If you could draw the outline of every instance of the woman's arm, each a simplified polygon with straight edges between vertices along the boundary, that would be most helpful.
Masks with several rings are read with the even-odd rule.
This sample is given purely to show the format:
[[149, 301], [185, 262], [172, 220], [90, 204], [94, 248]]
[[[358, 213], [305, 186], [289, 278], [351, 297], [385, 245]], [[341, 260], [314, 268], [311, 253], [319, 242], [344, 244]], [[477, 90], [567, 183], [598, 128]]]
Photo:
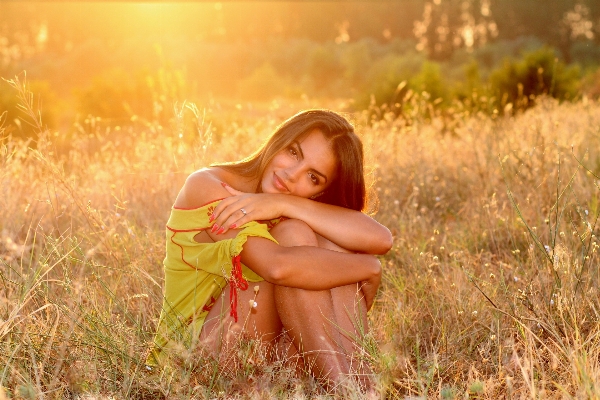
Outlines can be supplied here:
[[267, 281], [276, 285], [300, 288], [308, 290], [324, 290], [359, 282], [363, 282], [362, 288], [367, 305], [367, 309], [370, 309], [381, 279], [381, 266], [379, 260], [374, 255], [345, 253], [309, 246], [284, 247], [264, 238], [250, 237], [245, 244], [241, 256], [241, 261], [247, 266]]
[[[309, 246], [287, 247], [280, 246], [267, 239], [255, 237], [249, 237], [241, 254], [241, 261], [247, 266], [266, 280], [274, 284], [311, 290], [322, 290], [359, 282], [364, 282], [363, 290], [369, 307], [371, 305], [381, 278], [381, 268], [380, 263], [376, 257], [368, 254], [350, 254]], [[193, 209], [220, 198], [232, 196], [215, 176], [205, 170], [193, 173], [188, 177], [175, 202], [176, 207]], [[214, 232], [205, 231], [211, 239], [216, 241], [237, 236], [237, 230], [229, 230], [221, 234]]]
[[[214, 212], [214, 222], [221, 228], [223, 233], [232, 228], [253, 220], [267, 220], [283, 216], [304, 221], [317, 233], [341, 247], [351, 251], [372, 254], [385, 254], [392, 246], [392, 237], [390, 232], [387, 228], [363, 213], [341, 207], [329, 205], [300, 197], [284, 194], [252, 194], [239, 192], [228, 187], [224, 187], [231, 193], [236, 195], [225, 200], [218, 205]], [[239, 210], [244, 209], [246, 216]]]

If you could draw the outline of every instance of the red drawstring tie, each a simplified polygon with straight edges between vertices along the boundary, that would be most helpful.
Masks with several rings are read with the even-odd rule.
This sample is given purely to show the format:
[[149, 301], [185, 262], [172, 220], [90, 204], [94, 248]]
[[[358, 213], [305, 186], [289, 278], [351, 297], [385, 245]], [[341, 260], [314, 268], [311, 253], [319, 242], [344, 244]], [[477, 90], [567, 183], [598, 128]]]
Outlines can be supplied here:
[[249, 286], [247, 281], [243, 278], [240, 258], [240, 254], [232, 258], [232, 267], [231, 276], [229, 280], [230, 288], [230, 308], [231, 306], [230, 316], [232, 316], [236, 322], [238, 321], [237, 312], [237, 289], [246, 290]]

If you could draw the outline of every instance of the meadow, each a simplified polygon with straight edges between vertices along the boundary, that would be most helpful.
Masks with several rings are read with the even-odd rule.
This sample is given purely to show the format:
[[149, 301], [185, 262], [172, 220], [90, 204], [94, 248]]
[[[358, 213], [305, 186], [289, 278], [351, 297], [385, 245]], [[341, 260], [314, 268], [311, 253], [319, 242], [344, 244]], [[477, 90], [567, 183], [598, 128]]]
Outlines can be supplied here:
[[[600, 341], [598, 287], [598, 232], [600, 168], [600, 103], [586, 98], [569, 104], [540, 96], [533, 108], [487, 114], [456, 104], [449, 111], [415, 96], [409, 114], [400, 115], [378, 107], [350, 114], [366, 145], [371, 196], [368, 213], [392, 230], [395, 245], [381, 260], [384, 267], [383, 283], [369, 318], [372, 327], [364, 342], [364, 355], [373, 365], [381, 398], [501, 399], [600, 398]], [[257, 342], [241, 341], [228, 368], [220, 368], [195, 349], [183, 349], [172, 369], [147, 371], [144, 362], [161, 307], [164, 228], [173, 200], [188, 173], [214, 162], [233, 160], [248, 154], [284, 119], [303, 108], [323, 106], [307, 101], [302, 104], [272, 103], [261, 109], [243, 105], [228, 107], [217, 102], [200, 110], [191, 104], [178, 104], [172, 124], [165, 126], [138, 117], [121, 126], [92, 116], [74, 122], [74, 134], [66, 141], [61, 133], [45, 129], [35, 97], [23, 81], [12, 80], [13, 89], [19, 94], [23, 119], [33, 125], [38, 136], [30, 140], [12, 137], [9, 120], [0, 130], [0, 398], [329, 398], [313, 381], [295, 376], [283, 362], [267, 363]]]

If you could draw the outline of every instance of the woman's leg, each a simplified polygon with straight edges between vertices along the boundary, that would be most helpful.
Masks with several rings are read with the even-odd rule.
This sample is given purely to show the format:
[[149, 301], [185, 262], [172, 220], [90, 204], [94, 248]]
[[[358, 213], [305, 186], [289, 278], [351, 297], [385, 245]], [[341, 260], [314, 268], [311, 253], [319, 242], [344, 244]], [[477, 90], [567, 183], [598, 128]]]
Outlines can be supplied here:
[[[265, 281], [255, 283], [249, 282], [249, 287], [246, 291], [238, 290], [238, 321], [236, 322], [230, 315], [229, 295], [230, 289], [227, 285], [221, 295], [207, 316], [200, 335], [201, 345], [216, 357], [220, 354], [226, 354], [229, 347], [237, 342], [241, 336], [260, 340], [269, 347], [275, 343], [280, 338], [282, 327], [274, 302], [273, 285]], [[256, 307], [250, 307], [250, 301], [256, 302]], [[258, 291], [253, 290], [258, 285]]]
[[[295, 348], [301, 355], [314, 376], [327, 384], [339, 383], [346, 375], [358, 373], [362, 370], [353, 366], [353, 356], [356, 350], [356, 340], [361, 334], [361, 326], [367, 329], [365, 300], [359, 300], [362, 294], [356, 284], [322, 291], [314, 291], [278, 286], [274, 286], [275, 303], [279, 316], [286, 332]], [[339, 251], [346, 251], [316, 234], [303, 221], [287, 220], [277, 225], [271, 232], [282, 246], [317, 246]]]
[[[229, 347], [242, 332], [248, 337], [257, 338], [270, 345], [280, 338], [283, 324], [285, 339], [292, 343], [287, 355], [301, 354], [304, 363], [314, 376], [326, 383], [338, 383], [347, 375], [360, 372], [354, 365], [352, 356], [356, 350], [356, 338], [360, 336], [362, 327], [367, 332], [366, 307], [357, 284], [320, 291], [312, 291], [272, 285], [266, 281], [255, 284], [250, 283], [249, 289], [245, 291], [238, 291], [238, 320], [237, 324], [229, 315], [229, 287], [225, 288], [220, 298], [208, 314], [200, 336], [201, 344], [216, 356], [220, 353], [224, 346]], [[345, 250], [317, 235], [304, 222], [297, 220], [285, 220], [270, 231], [282, 246], [317, 246], [339, 251]], [[257, 307], [250, 309], [249, 301], [256, 299]], [[255, 298], [253, 287], [259, 285], [259, 291]]]

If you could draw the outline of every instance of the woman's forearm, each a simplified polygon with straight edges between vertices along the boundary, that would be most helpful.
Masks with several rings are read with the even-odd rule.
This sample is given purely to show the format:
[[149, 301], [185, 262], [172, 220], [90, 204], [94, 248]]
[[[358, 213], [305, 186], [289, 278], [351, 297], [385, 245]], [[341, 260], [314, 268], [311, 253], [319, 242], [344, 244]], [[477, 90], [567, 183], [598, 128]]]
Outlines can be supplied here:
[[311, 246], [284, 247], [260, 238], [249, 238], [241, 254], [243, 263], [271, 283], [278, 285], [313, 290], [323, 290], [346, 285], [363, 281], [378, 282], [381, 274], [381, 266], [379, 261], [374, 255], [343, 253]]
[[303, 221], [309, 225], [313, 231], [341, 247], [351, 251], [372, 254], [384, 254], [392, 247], [392, 237], [390, 231], [384, 226], [361, 212], [318, 202], [301, 197], [288, 194], [269, 194], [263, 193], [257, 194], [240, 192], [224, 184], [223, 189], [233, 195], [227, 198], [218, 204], [213, 214], [213, 222], [222, 233], [251, 221], [275, 219], [282, 216]]
[[287, 217], [302, 220], [312, 228], [318, 234], [348, 250], [371, 254], [385, 254], [392, 246], [392, 237], [390, 232], [387, 228], [368, 216], [357, 211], [330, 205], [295, 196], [280, 195], [283, 206], [283, 215]]

